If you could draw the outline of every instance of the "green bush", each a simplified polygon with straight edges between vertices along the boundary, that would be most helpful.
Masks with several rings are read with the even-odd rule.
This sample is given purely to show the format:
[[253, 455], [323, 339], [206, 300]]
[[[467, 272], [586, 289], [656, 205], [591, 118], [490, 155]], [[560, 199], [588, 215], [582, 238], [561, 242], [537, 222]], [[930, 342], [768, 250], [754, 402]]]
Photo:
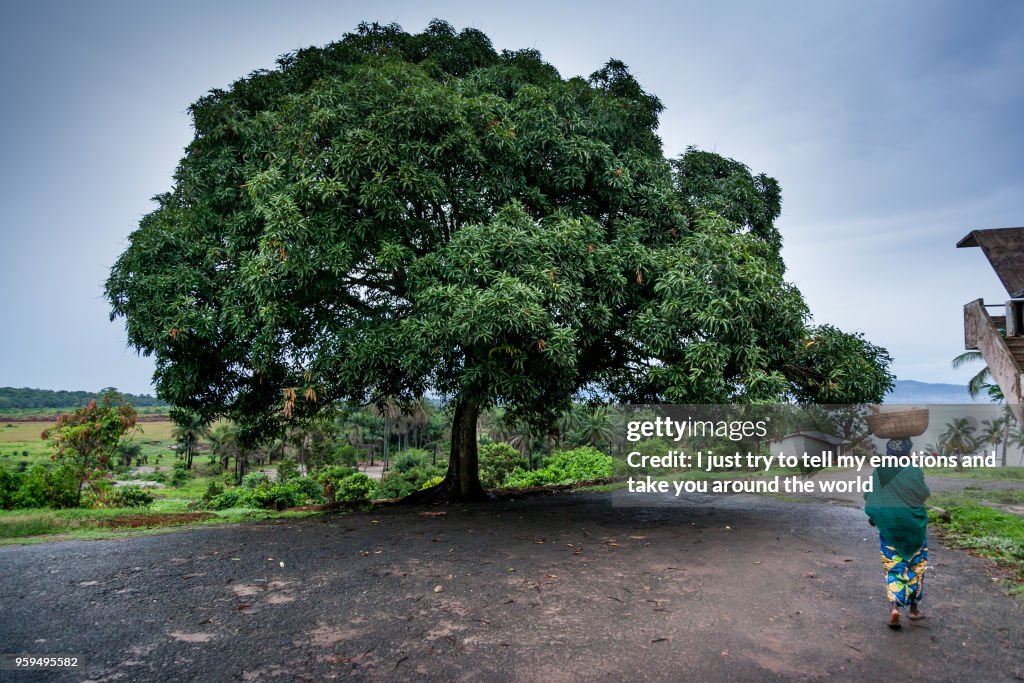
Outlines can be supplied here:
[[357, 472], [340, 480], [336, 488], [335, 499], [340, 502], [350, 502], [370, 499], [374, 494], [377, 487], [374, 481], [363, 473]]
[[303, 495], [298, 485], [290, 483], [277, 483], [270, 486], [261, 486], [251, 491], [251, 499], [258, 507], [273, 508], [279, 510], [300, 505], [303, 500]]
[[253, 472], [244, 476], [241, 483], [241, 486], [246, 489], [255, 489], [265, 484], [270, 484], [269, 478], [265, 472]]
[[82, 490], [81, 507], [90, 508], [116, 507], [114, 499], [115, 495], [113, 483], [109, 480], [103, 479], [100, 479], [89, 482]]
[[151, 493], [141, 487], [134, 485], [119, 488], [114, 494], [111, 501], [114, 506], [119, 507], [137, 507], [146, 508], [152, 505], [155, 499]]
[[337, 500], [337, 492], [341, 481], [347, 477], [357, 472], [353, 467], [335, 466], [330, 466], [321, 470], [316, 474], [315, 479], [322, 488], [323, 493], [327, 502], [332, 503]]
[[391, 468], [396, 471], [403, 472], [422, 468], [429, 465], [430, 454], [422, 449], [408, 449], [394, 456], [391, 463]]
[[209, 501], [208, 505], [209, 509], [220, 510], [238, 507], [253, 507], [257, 505], [252, 499], [251, 490], [241, 487], [235, 487], [226, 490]]
[[224, 493], [225, 490], [223, 485], [215, 479], [210, 481], [203, 496], [203, 500], [208, 502]]
[[322, 485], [315, 480], [309, 477], [302, 477], [291, 480], [291, 483], [296, 485], [300, 491], [304, 500], [304, 504], [323, 504], [325, 501], [325, 495]]
[[379, 499], [402, 498], [420, 489], [426, 481], [438, 476], [443, 476], [444, 472], [438, 468], [428, 467], [423, 467], [405, 471], [393, 470], [386, 475], [378, 484], [374, 497]]
[[186, 463], [182, 462], [175, 462], [170, 480], [171, 486], [176, 487], [184, 486], [192, 476], [188, 469]]
[[441, 484], [444, 480], [444, 476], [435, 476], [423, 483], [419, 490], [425, 490]]
[[357, 451], [355, 447], [350, 444], [346, 444], [334, 450], [334, 459], [337, 464], [355, 467], [353, 466], [357, 465]]
[[39, 508], [43, 507], [64, 508], [75, 507], [77, 499], [79, 481], [73, 469], [66, 466], [49, 467], [44, 465], [36, 465], [20, 476], [20, 486], [14, 494], [12, 508]]
[[584, 446], [568, 451], [554, 453], [545, 460], [542, 468], [535, 471], [527, 471], [520, 468], [515, 469], [506, 480], [506, 486], [519, 488], [590, 480], [612, 476], [612, 458], [590, 446]]
[[0, 509], [10, 509], [14, 507], [17, 490], [20, 488], [22, 475], [18, 473], [12, 472], [3, 467], [0, 467]]
[[297, 477], [299, 473], [298, 466], [295, 460], [290, 458], [284, 458], [279, 463], [277, 467], [277, 474], [276, 478], [278, 483], [285, 483]]
[[[205, 506], [210, 509], [219, 510], [238, 507], [260, 507], [280, 510], [309, 503], [322, 503], [324, 499], [322, 490], [315, 480], [307, 478], [296, 478], [286, 483], [272, 483], [264, 477], [261, 481], [256, 478], [248, 480], [254, 485], [250, 487], [244, 485], [227, 489], [216, 495], [211, 496]], [[215, 491], [214, 485], [220, 486], [214, 480], [207, 491], [207, 495]]]
[[478, 451], [480, 482], [486, 488], [493, 488], [502, 486], [508, 476], [517, 466], [521, 466], [524, 461], [518, 450], [506, 443], [494, 443], [480, 446]]

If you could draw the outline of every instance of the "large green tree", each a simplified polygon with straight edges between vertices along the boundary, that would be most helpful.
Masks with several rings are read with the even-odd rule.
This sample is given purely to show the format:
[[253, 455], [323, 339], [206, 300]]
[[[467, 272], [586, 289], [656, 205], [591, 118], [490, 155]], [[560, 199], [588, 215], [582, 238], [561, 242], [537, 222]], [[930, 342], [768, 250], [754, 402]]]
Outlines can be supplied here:
[[106, 285], [114, 316], [125, 317], [130, 344], [155, 358], [158, 396], [210, 419], [226, 414], [250, 440], [316, 414], [330, 401], [411, 402], [431, 389], [454, 402], [449, 470], [437, 493], [456, 498], [481, 497], [477, 460], [477, 417], [497, 403], [541, 428], [551, 424], [573, 395], [595, 392], [629, 401], [716, 402], [812, 398], [821, 389], [846, 401], [879, 400], [891, 382], [886, 363], [859, 339], [838, 334], [840, 357], [804, 353], [814, 335], [801, 294], [785, 281], [775, 220], [781, 207], [778, 184], [734, 161], [696, 150], [667, 161], [655, 131], [662, 106], [615, 60], [587, 78], [563, 78], [533, 50], [496, 52], [484, 33], [435, 21], [422, 34], [410, 35], [396, 26], [363, 25], [336, 43], [283, 56], [274, 70], [257, 72], [201, 99], [191, 107], [195, 133], [168, 192], [141, 222]]

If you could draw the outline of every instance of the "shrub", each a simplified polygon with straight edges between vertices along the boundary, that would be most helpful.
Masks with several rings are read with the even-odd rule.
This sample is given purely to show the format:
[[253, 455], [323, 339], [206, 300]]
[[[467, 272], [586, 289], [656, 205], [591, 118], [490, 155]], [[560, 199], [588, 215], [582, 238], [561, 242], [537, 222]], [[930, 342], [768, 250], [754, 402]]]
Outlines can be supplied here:
[[139, 486], [132, 485], [118, 489], [114, 494], [112, 498], [112, 503], [118, 507], [138, 507], [145, 508], [151, 506], [155, 499], [151, 493]]
[[523, 463], [523, 459], [517, 449], [506, 443], [494, 443], [481, 446], [478, 451], [480, 479], [482, 485], [486, 488], [492, 488], [502, 486], [508, 476], [515, 468]]
[[526, 488], [554, 483], [547, 480], [547, 474], [541, 470], [527, 470], [517, 467], [510, 474], [506, 479], [504, 485], [510, 488]]
[[255, 489], [265, 484], [269, 484], [269, 478], [265, 472], [253, 472], [244, 476], [241, 483], [241, 486], [246, 489]]
[[224, 493], [225, 489], [221, 483], [214, 479], [210, 481], [203, 496], [203, 500], [208, 502]]
[[571, 450], [552, 454], [545, 462], [541, 469], [534, 471], [526, 471], [518, 468], [512, 472], [505, 482], [508, 487], [525, 487], [576, 482], [612, 476], [612, 458], [590, 446], [584, 446]]
[[14, 495], [12, 508], [34, 508], [47, 507], [62, 508], [75, 507], [78, 499], [78, 481], [75, 471], [70, 467], [63, 465], [52, 467], [37, 464], [20, 477], [20, 485]]
[[17, 490], [20, 488], [22, 475], [8, 470], [0, 466], [0, 509], [10, 509], [14, 507]]
[[394, 457], [391, 464], [394, 471], [403, 472], [422, 468], [429, 464], [430, 454], [420, 449], [407, 449]]
[[110, 480], [104, 479], [98, 479], [89, 482], [88, 486], [83, 488], [83, 494], [81, 498], [81, 507], [88, 508], [116, 507], [116, 498], [113, 484]]
[[329, 504], [335, 502], [338, 488], [341, 481], [356, 472], [355, 468], [339, 466], [331, 466], [321, 470], [316, 474], [315, 479], [321, 486], [326, 500]]
[[354, 466], [357, 464], [357, 451], [355, 447], [350, 444], [346, 444], [337, 448], [334, 453], [334, 458], [336, 463], [341, 465]]
[[185, 462], [175, 462], [170, 480], [171, 486], [178, 487], [184, 485], [192, 476]]
[[340, 480], [336, 488], [335, 497], [337, 501], [346, 502], [350, 502], [370, 499], [374, 494], [377, 487], [374, 481], [363, 473], [357, 472]]
[[438, 476], [443, 476], [443, 471], [438, 468], [428, 467], [423, 467], [405, 471], [393, 470], [386, 475], [378, 484], [374, 498], [381, 499], [402, 498], [420, 489], [425, 482]]
[[444, 476], [435, 476], [425, 482], [420, 488], [420, 490], [424, 490], [441, 484], [444, 480]]
[[219, 494], [211, 495], [221, 485], [213, 480], [207, 490], [208, 501], [205, 506], [210, 509], [219, 510], [237, 507], [262, 507], [280, 510], [301, 505], [309, 502], [322, 503], [324, 499], [319, 485], [314, 480], [307, 478], [296, 478], [286, 482], [271, 483], [265, 476], [262, 480], [250, 479], [248, 483], [255, 483], [251, 487], [244, 485], [223, 490]]
[[288, 458], [284, 458], [279, 463], [277, 467], [277, 474], [276, 478], [279, 483], [284, 483], [298, 477], [299, 472], [297, 463], [294, 459]]
[[277, 483], [271, 486], [261, 486], [251, 491], [251, 498], [258, 506], [282, 510], [286, 508], [298, 506], [303, 499], [303, 495], [298, 485], [290, 483]]
[[222, 493], [211, 499], [208, 505], [209, 509], [220, 510], [238, 507], [253, 507], [255, 504], [251, 496], [252, 491], [242, 487], [234, 487], [226, 490]]
[[303, 496], [304, 504], [323, 504], [325, 501], [325, 496], [323, 488], [319, 482], [309, 477], [299, 477], [290, 481], [297, 486]]

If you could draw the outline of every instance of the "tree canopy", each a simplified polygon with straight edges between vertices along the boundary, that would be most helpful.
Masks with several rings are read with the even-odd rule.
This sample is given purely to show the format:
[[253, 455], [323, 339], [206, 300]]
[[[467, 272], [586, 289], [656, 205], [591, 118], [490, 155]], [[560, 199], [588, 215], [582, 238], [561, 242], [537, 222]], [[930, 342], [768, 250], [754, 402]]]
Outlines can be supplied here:
[[[158, 396], [208, 420], [229, 415], [250, 439], [315, 414], [333, 401], [409, 402], [431, 390], [450, 398], [456, 407], [449, 470], [441, 490], [456, 497], [479, 496], [475, 423], [480, 410], [497, 403], [538, 425], [549, 423], [573, 396], [592, 391], [633, 402], [762, 402], [791, 397], [850, 401], [879, 400], [892, 383], [885, 351], [833, 328], [808, 329], [809, 313], [798, 290], [785, 281], [776, 221], [782, 204], [777, 182], [735, 161], [691, 148], [677, 160], [666, 160], [656, 131], [662, 104], [643, 90], [623, 63], [613, 60], [587, 78], [563, 78], [533, 50], [497, 52], [483, 33], [434, 20], [422, 34], [408, 34], [396, 26], [364, 25], [338, 42], [285, 55], [274, 70], [255, 72], [222, 90], [214, 90], [190, 107], [196, 134], [176, 172], [174, 186], [142, 220], [106, 283], [113, 316], [125, 318], [130, 345], [155, 358]], [[810, 353], [823, 337], [835, 353]]]

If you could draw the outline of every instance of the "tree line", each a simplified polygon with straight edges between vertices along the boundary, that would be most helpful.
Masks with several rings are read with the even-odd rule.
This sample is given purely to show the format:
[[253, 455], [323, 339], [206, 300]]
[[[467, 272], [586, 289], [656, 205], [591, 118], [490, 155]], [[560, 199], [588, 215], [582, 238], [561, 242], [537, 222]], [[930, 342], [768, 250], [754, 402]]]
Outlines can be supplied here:
[[[103, 395], [115, 390], [111, 388], [104, 388], [97, 392], [37, 389], [31, 388], [0, 387], [0, 410], [37, 409], [60, 409], [84, 407], [91, 402], [100, 400]], [[167, 406], [167, 403], [149, 395], [136, 395], [128, 393], [122, 395], [126, 401], [137, 407], [158, 407]]]

